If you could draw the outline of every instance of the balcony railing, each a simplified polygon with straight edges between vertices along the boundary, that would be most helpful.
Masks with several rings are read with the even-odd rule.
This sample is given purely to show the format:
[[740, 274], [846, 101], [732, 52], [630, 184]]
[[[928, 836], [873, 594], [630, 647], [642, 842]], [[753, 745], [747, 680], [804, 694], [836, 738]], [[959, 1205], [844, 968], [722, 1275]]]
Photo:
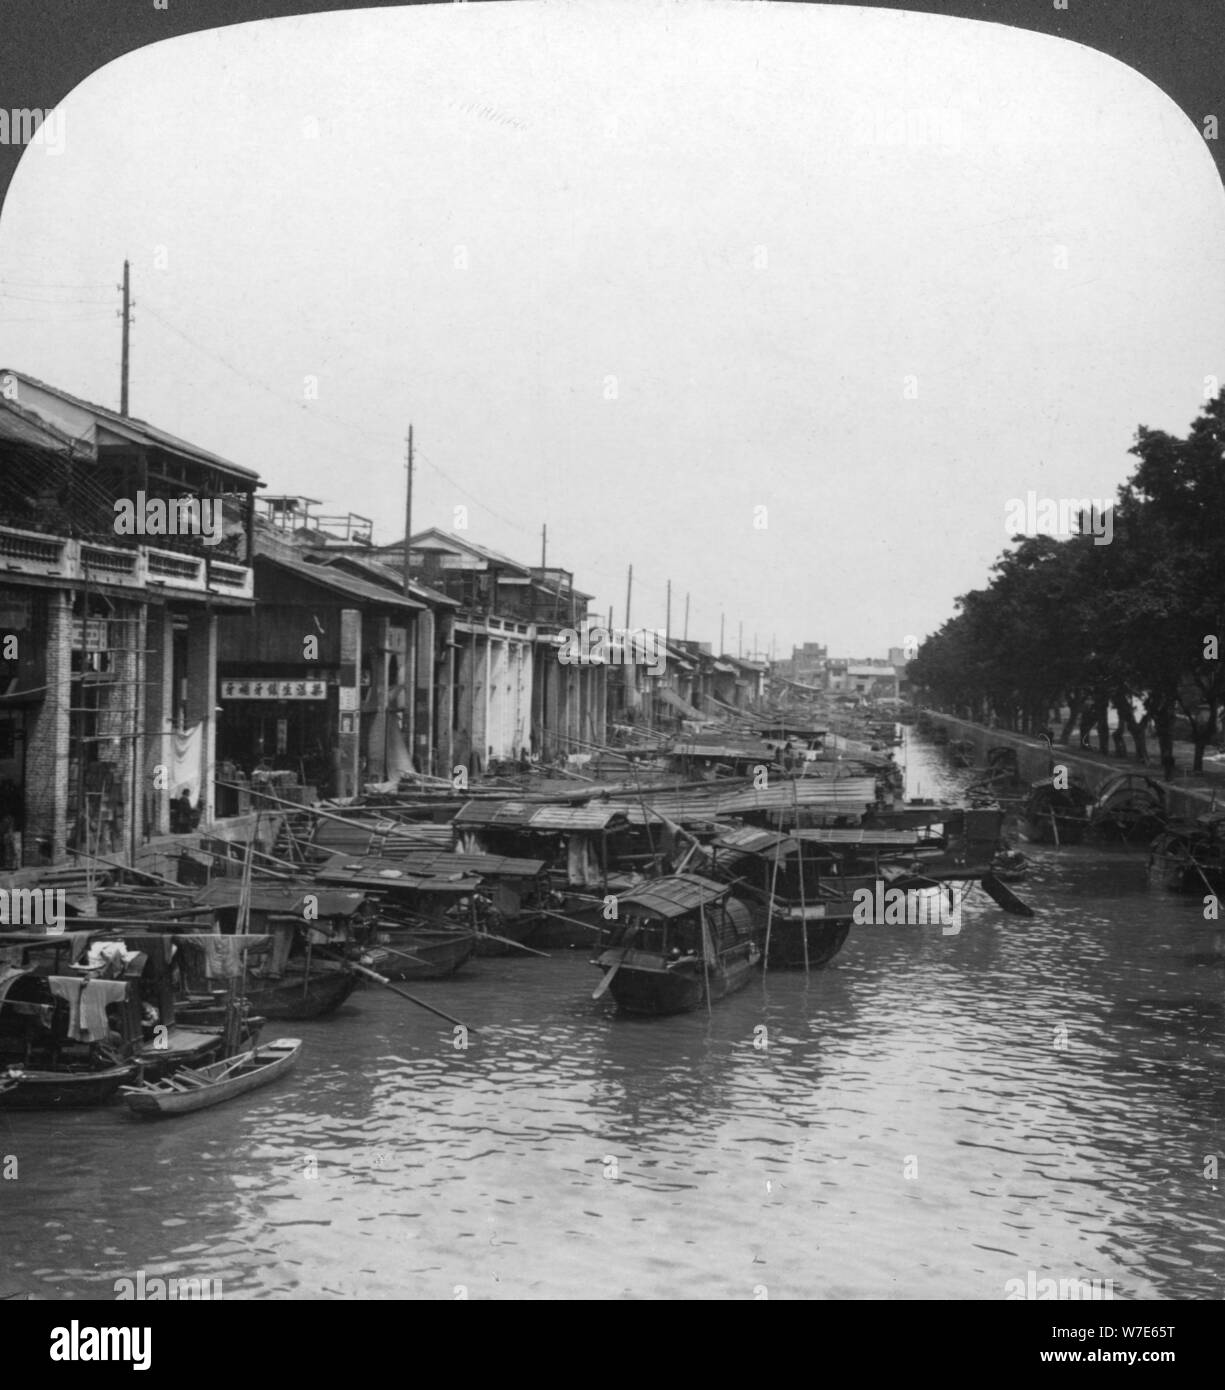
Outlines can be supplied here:
[[253, 598], [253, 571], [250, 567], [214, 560], [208, 564], [208, 579], [209, 589], [215, 593], [224, 593], [234, 597]]
[[189, 554], [145, 547], [115, 547], [0, 526], [0, 576], [21, 574], [121, 586], [126, 589], [208, 593], [248, 599], [253, 597], [253, 571], [251, 567]]
[[69, 542], [65, 539], [0, 526], [0, 568], [12, 571], [46, 574], [63, 574], [66, 568], [66, 549]]
[[176, 588], [184, 588], [202, 592], [207, 589], [204, 558], [178, 553], [149, 549], [146, 553], [147, 574], [150, 582], [160, 581]]

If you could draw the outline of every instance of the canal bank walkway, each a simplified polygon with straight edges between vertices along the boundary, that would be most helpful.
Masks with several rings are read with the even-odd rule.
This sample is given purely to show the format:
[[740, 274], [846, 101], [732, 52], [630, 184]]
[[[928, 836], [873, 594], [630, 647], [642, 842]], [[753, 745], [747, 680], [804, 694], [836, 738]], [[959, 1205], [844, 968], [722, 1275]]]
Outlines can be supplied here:
[[1056, 742], [1050, 750], [1042, 739], [972, 723], [935, 710], [923, 710], [923, 714], [934, 724], [947, 727], [951, 739], [967, 739], [974, 743], [981, 764], [985, 764], [987, 749], [1003, 745], [1017, 748], [1021, 777], [1035, 781], [1049, 774], [1049, 762], [1064, 763], [1082, 774], [1095, 793], [1107, 779], [1122, 773], [1136, 773], [1149, 777], [1165, 789], [1169, 811], [1176, 816], [1192, 820], [1217, 806], [1225, 812], [1225, 756], [1211, 762], [1206, 755], [1203, 773], [1193, 774], [1194, 747], [1189, 741], [1174, 742], [1176, 773], [1173, 779], [1164, 779], [1159, 758], [1152, 743], [1147, 765], [1137, 761], [1133, 750], [1125, 757]]

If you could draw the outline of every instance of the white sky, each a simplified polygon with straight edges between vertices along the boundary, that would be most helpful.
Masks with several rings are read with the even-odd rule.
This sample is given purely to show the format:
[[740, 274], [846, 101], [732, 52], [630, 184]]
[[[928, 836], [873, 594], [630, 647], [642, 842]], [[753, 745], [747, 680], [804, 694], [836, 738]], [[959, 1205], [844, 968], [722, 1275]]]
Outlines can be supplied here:
[[131, 412], [260, 472], [271, 492], [299, 492], [373, 517], [378, 541], [403, 534], [404, 434], [412, 419], [419, 447], [413, 525], [454, 528], [454, 506], [469, 507], [468, 538], [538, 564], [541, 522], [549, 523], [549, 557], [623, 621], [626, 564], [635, 566], [633, 622], [662, 625], [669, 576], [676, 635], [691, 593], [689, 637], [737, 645], [823, 641], [838, 655], [875, 655], [938, 626], [1004, 547], [1010, 497], [1114, 497], [1137, 423], [1185, 432], [1212, 373], [1225, 378], [1222, 186], [1198, 131], [1149, 80], [1092, 50], [994, 25], [882, 11], [752, 3], [600, 2], [432, 6], [260, 22], [162, 43], [107, 65], [64, 101], [64, 153], [28, 149], [0, 218], [0, 360], [96, 401], [118, 406], [118, 282], [126, 255], [134, 282]]

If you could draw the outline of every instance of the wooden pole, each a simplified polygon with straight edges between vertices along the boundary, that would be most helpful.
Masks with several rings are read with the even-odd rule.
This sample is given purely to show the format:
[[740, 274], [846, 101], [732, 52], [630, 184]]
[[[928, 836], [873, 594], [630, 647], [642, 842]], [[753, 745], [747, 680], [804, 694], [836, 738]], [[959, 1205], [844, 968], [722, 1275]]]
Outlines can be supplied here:
[[121, 391], [120, 414], [126, 418], [129, 414], [130, 323], [131, 319], [130, 288], [130, 263], [125, 259], [123, 267], [122, 345], [121, 352]]
[[451, 1023], [457, 1026], [465, 1028], [470, 1032], [475, 1033], [477, 1029], [426, 1003], [407, 991], [392, 983], [383, 976], [368, 968], [346, 961], [347, 968], [360, 976], [380, 985]]
[[[410, 592], [410, 542], [412, 523], [413, 452], [413, 427], [410, 422], [407, 438], [407, 453], [406, 462], [407, 474], [404, 547], [403, 554], [403, 590], [406, 597]], [[415, 700], [415, 690], [410, 690], [410, 703]]]

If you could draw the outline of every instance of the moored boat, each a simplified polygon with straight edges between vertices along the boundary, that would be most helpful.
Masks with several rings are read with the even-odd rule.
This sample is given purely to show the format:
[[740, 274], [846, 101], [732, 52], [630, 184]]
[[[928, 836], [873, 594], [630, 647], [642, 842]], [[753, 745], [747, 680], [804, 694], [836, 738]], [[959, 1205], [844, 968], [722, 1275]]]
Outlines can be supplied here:
[[1172, 822], [1151, 844], [1147, 876], [1151, 882], [1169, 891], [1199, 895], [1225, 892], [1225, 814], [1211, 811], [1193, 822]]
[[[309, 972], [299, 968], [291, 968], [280, 979], [249, 977], [243, 994], [250, 1010], [266, 1019], [280, 1021], [304, 1021], [326, 1017], [334, 1012], [348, 999], [359, 983], [357, 975], [338, 964], [315, 960]], [[224, 1023], [226, 1005], [220, 1000], [193, 998], [176, 1006], [176, 1018], [190, 1026]]]
[[594, 962], [607, 972], [592, 997], [599, 998], [607, 990], [624, 1012], [657, 1016], [687, 1012], [713, 1002], [747, 985], [760, 960], [751, 908], [731, 896], [731, 887], [688, 873], [648, 881], [618, 898], [618, 921], [608, 948]]
[[473, 956], [478, 937], [472, 931], [455, 928], [421, 926], [376, 931], [360, 959], [390, 981], [444, 978], [455, 973]]
[[133, 1081], [139, 1074], [140, 1069], [137, 1063], [126, 1063], [119, 1065], [67, 1065], [56, 1068], [27, 1069], [19, 1066], [10, 1067], [6, 1073], [0, 1075], [0, 1109], [64, 1109], [100, 1106], [109, 1103], [123, 1084]]
[[301, 1040], [289, 1038], [277, 1040], [231, 1058], [198, 1069], [181, 1068], [168, 1080], [124, 1087], [124, 1099], [133, 1112], [143, 1118], [153, 1118], [190, 1113], [211, 1107], [266, 1085], [288, 1072], [294, 1066], [302, 1046]]
[[1021, 813], [1022, 833], [1030, 843], [1053, 843], [1057, 846], [1077, 844], [1082, 841], [1088, 827], [1093, 795], [1083, 783], [1074, 778], [1065, 782], [1061, 779], [1050, 777], [1033, 784]]
[[1165, 829], [1167, 822], [1165, 791], [1161, 784], [1143, 774], [1123, 772], [1107, 780], [1098, 791], [1090, 813], [1090, 825], [1094, 830], [1111, 838], [1119, 837], [1124, 843], [1148, 842]]

